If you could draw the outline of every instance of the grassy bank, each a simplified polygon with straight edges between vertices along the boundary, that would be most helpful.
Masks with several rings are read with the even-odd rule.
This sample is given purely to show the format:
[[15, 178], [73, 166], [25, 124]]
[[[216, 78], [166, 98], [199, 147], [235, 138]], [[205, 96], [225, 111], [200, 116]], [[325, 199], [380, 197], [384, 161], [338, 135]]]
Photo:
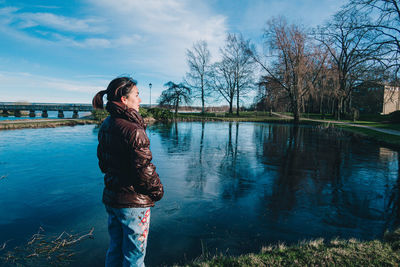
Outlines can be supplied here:
[[363, 138], [373, 141], [385, 146], [400, 150], [400, 136], [392, 135], [365, 128], [356, 127], [342, 124], [336, 124], [335, 127], [340, 128], [346, 131], [353, 133], [356, 137]]
[[34, 120], [30, 119], [25, 119], [27, 120], [7, 121], [1, 121], [0, 124], [0, 130], [10, 130], [14, 129], [33, 128], [52, 128], [60, 126], [72, 126], [79, 125], [92, 124], [97, 123], [93, 120], [87, 119], [57, 119], [51, 120], [43, 119], [36, 119]]
[[234, 114], [222, 113], [203, 113], [205, 114], [197, 113], [179, 113], [175, 120], [182, 121], [231, 121], [262, 122], [285, 123], [290, 123], [294, 120], [280, 117], [272, 115], [266, 112], [242, 112], [238, 117]]
[[287, 246], [280, 244], [272, 246], [263, 247], [259, 253], [242, 255], [237, 257], [220, 255], [212, 257], [204, 256], [184, 266], [284, 266], [400, 266], [400, 228], [395, 231], [384, 235], [384, 240], [360, 241], [353, 239], [345, 240], [335, 239], [328, 241], [321, 239], [298, 243], [297, 245]]

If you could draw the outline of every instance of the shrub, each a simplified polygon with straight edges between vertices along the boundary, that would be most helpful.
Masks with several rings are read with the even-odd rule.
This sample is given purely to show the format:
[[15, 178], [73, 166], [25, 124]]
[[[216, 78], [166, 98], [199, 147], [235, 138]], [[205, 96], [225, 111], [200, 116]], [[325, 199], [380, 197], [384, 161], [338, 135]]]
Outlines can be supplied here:
[[151, 115], [148, 110], [149, 109], [141, 108], [140, 106], [139, 111], [140, 115], [144, 118], [150, 117]]
[[167, 121], [172, 119], [173, 117], [173, 113], [170, 111], [166, 109], [156, 108], [150, 108], [152, 109], [148, 109], [148, 113], [150, 113], [155, 120], [163, 121]]
[[400, 110], [396, 110], [398, 111], [395, 111], [389, 114], [389, 120], [394, 123], [400, 123]]
[[[148, 117], [152, 117], [156, 120], [165, 121], [169, 120], [173, 118], [173, 113], [166, 109], [156, 108], [147, 109], [143, 108], [139, 108], [139, 112], [142, 117], [144, 118]], [[109, 114], [107, 110], [96, 109], [92, 111], [93, 119], [97, 121], [102, 122]]]
[[360, 120], [366, 121], [370, 121], [377, 122], [385, 121], [389, 120], [389, 115], [373, 114], [360, 114]]
[[348, 121], [349, 120], [355, 121], [359, 119], [360, 115], [359, 110], [355, 108], [352, 108], [350, 112], [345, 113], [345, 117]]
[[225, 115], [225, 117], [235, 117], [236, 115], [236, 113], [232, 113], [226, 112]]
[[94, 109], [92, 112], [93, 119], [97, 121], [103, 121], [109, 114], [107, 110], [103, 109]]

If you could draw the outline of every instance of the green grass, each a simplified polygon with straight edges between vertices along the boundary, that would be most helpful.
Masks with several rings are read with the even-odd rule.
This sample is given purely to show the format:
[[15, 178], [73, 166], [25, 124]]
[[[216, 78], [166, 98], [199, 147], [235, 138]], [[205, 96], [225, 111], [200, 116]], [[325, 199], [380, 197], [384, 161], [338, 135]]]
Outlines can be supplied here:
[[[301, 113], [301, 118], [318, 119], [325, 119], [329, 120], [334, 119], [334, 116], [331, 114], [323, 114], [325, 115], [320, 114], [308, 113], [303, 113], [302, 115]], [[283, 115], [293, 116], [293, 114], [285, 114]]]
[[270, 116], [269, 113], [263, 112], [242, 112], [238, 117], [236, 114], [218, 113], [207, 113], [203, 114], [197, 113], [180, 113], [177, 118], [178, 120], [187, 121], [196, 121], [200, 120], [215, 121], [223, 121], [254, 122], [266, 122], [285, 123], [289, 123], [293, 121], [290, 119], [285, 119], [280, 117], [274, 116]]
[[388, 123], [370, 122], [360, 121], [356, 121], [355, 124], [357, 124], [369, 126], [379, 128], [394, 130], [400, 131], [400, 124], [396, 123]]
[[364, 121], [372, 121], [376, 122], [387, 121], [389, 120], [389, 115], [371, 114], [361, 114], [359, 120]]
[[386, 233], [383, 240], [363, 241], [359, 241], [355, 239], [344, 240], [338, 239], [327, 241], [320, 239], [300, 243], [296, 245], [288, 246], [281, 244], [263, 247], [259, 253], [249, 254], [237, 256], [230, 256], [220, 255], [214, 256], [204, 255], [198, 259], [184, 266], [283, 266], [399, 266], [400, 262], [400, 229], [390, 233]]
[[[400, 131], [400, 123], [397, 123], [389, 122], [389, 116], [388, 115], [372, 114], [362, 114], [359, 119], [355, 121], [346, 119], [340, 120], [338, 121], [347, 123], [364, 125], [378, 128], [394, 130]], [[323, 115], [319, 114], [312, 114], [304, 113], [302, 114], [301, 115], [301, 119], [310, 119], [321, 120]], [[327, 114], [324, 116], [324, 120], [337, 121], [333, 116], [332, 114]], [[293, 116], [293, 114], [289, 113], [279, 113], [281, 114], [289, 116]]]
[[400, 149], [400, 136], [393, 135], [384, 133], [369, 129], [357, 127], [346, 125], [340, 124], [336, 124], [335, 127], [341, 128], [345, 130], [353, 133], [364, 138], [366, 138], [377, 142], [381, 144], [396, 148], [396, 149]]
[[255, 111], [241, 111], [237, 117], [236, 112], [235, 112], [231, 114], [222, 112], [211, 113], [205, 112], [207, 113], [178, 113], [178, 118], [186, 118], [190, 117], [199, 118], [212, 118], [219, 117], [217, 118], [223, 117], [234, 118], [238, 118], [247, 117], [245, 118], [254, 117], [260, 117], [269, 116], [269, 112]]

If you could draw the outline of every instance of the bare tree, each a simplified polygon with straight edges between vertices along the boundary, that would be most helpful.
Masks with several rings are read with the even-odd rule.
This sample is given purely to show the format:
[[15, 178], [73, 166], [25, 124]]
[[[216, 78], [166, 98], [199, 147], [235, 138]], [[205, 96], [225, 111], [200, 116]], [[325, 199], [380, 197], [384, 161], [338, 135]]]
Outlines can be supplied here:
[[386, 66], [389, 68], [394, 67], [395, 72], [395, 76], [397, 79], [400, 69], [400, 63], [399, 59], [400, 53], [400, 2], [397, 0], [351, 0], [347, 6], [348, 9], [356, 9], [363, 13], [368, 14], [378, 14], [373, 21], [363, 23], [362, 27], [375, 32], [378, 36], [375, 42], [384, 46], [386, 50], [383, 55], [387, 62]]
[[295, 123], [299, 123], [302, 100], [313, 88], [324, 62], [324, 58], [318, 62], [319, 58], [314, 56], [315, 51], [312, 43], [309, 39], [304, 29], [296, 25], [287, 25], [286, 20], [281, 17], [270, 20], [267, 24], [267, 27], [264, 32], [265, 43], [268, 53], [265, 57], [269, 59], [268, 63], [258, 55], [254, 48], [249, 47], [247, 51], [263, 70], [267, 72], [267, 77], [280, 86], [282, 90], [286, 91], [288, 97], [290, 101]]
[[368, 21], [368, 17], [354, 10], [349, 10], [343, 9], [334, 15], [333, 20], [323, 27], [318, 28], [315, 36], [317, 40], [321, 42], [329, 52], [332, 58], [334, 64], [333, 69], [336, 69], [338, 84], [339, 88], [335, 90], [336, 94], [336, 107], [335, 111], [337, 119], [340, 119], [341, 115], [346, 109], [345, 103], [347, 103], [347, 109], [351, 108], [351, 94], [356, 82], [360, 80], [363, 75], [378, 57], [381, 45], [377, 45], [374, 41], [377, 37], [372, 34], [369, 30], [360, 26], [364, 23]]
[[219, 62], [213, 64], [212, 79], [213, 87], [218, 94], [228, 102], [229, 106], [229, 113], [232, 114], [233, 112], [233, 104], [234, 98], [236, 91], [235, 82], [234, 67], [227, 59], [223, 59]]
[[315, 88], [314, 93], [315, 93], [314, 100], [316, 102], [318, 102], [318, 113], [322, 114], [322, 118], [324, 118], [326, 113], [333, 113], [334, 109], [334, 99], [336, 99], [338, 94], [339, 85], [337, 77], [337, 70], [333, 61], [331, 57], [327, 56], [327, 51], [324, 52], [325, 53], [326, 59], [320, 71], [320, 73], [317, 77], [314, 87]]
[[258, 84], [258, 89], [257, 94], [255, 98], [256, 106], [257, 110], [272, 111], [272, 110], [277, 111], [287, 111], [287, 107], [289, 106], [288, 102], [289, 100], [287, 95], [285, 91], [281, 88], [280, 84], [276, 82], [274, 78], [267, 75], [264, 75], [260, 77]]
[[209, 81], [211, 64], [210, 63], [210, 52], [207, 45], [206, 41], [199, 41], [194, 43], [192, 49], [188, 49], [186, 54], [187, 56], [187, 61], [190, 71], [186, 74], [186, 78], [185, 82], [192, 88], [192, 97], [199, 98], [201, 99], [202, 107], [202, 113], [206, 112], [205, 111], [205, 102], [206, 98], [210, 95], [210, 86]]
[[161, 95], [158, 101], [160, 106], [163, 106], [170, 105], [174, 106], [175, 112], [175, 116], [177, 115], [179, 104], [183, 102], [189, 104], [190, 102], [190, 97], [191, 89], [182, 83], [177, 84], [171, 81], [170, 81], [163, 85], [169, 88], [165, 90], [164, 90]]
[[226, 39], [225, 46], [220, 50], [225, 64], [229, 64], [233, 75], [233, 85], [235, 89], [236, 99], [236, 112], [239, 116], [240, 104], [240, 97], [244, 96], [253, 88], [254, 84], [254, 62], [250, 55], [245, 51], [249, 45], [249, 40], [245, 40], [241, 34], [228, 34]]

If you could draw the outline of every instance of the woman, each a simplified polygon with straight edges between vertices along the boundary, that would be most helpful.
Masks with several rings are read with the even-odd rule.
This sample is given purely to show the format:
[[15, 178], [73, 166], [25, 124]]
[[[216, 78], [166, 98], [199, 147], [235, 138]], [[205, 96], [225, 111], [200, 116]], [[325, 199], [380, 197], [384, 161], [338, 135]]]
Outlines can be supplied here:
[[97, 93], [92, 102], [95, 109], [103, 109], [103, 95], [107, 95], [106, 110], [110, 113], [101, 126], [98, 136], [99, 143], [97, 150], [97, 154], [101, 171], [105, 174], [104, 179], [105, 187], [103, 193], [103, 202], [109, 217], [108, 222], [108, 229], [110, 237], [110, 244], [106, 256], [106, 266], [144, 266], [144, 262], [150, 218], [150, 207], [164, 195], [163, 186], [155, 170], [155, 166], [151, 163], [152, 157], [149, 147], [150, 143], [145, 131], [145, 124], [139, 112], [140, 99], [136, 81], [128, 77], [120, 77], [111, 81], [106, 90]]

